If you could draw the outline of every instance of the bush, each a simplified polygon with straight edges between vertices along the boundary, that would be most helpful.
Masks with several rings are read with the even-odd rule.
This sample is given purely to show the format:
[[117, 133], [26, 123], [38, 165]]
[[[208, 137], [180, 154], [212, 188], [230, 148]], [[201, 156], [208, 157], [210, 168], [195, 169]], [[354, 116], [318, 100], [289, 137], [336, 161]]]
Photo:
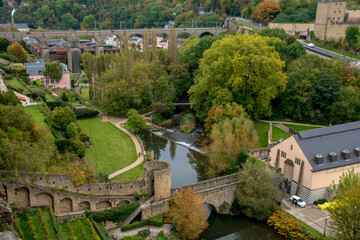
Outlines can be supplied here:
[[44, 85], [40, 80], [36, 80], [31, 82], [33, 83], [33, 84], [39, 87], [44, 87]]
[[7, 54], [8, 53], [0, 53], [0, 57], [7, 60], [11, 62], [17, 63], [21, 63], [22, 61], [15, 57], [15, 56]]
[[190, 133], [194, 130], [196, 126], [195, 119], [192, 114], [187, 114], [181, 119], [180, 124], [180, 131], [184, 133]]
[[118, 222], [125, 220], [132, 212], [140, 206], [140, 204], [136, 202], [136, 203], [129, 204], [120, 206], [105, 210], [97, 212], [86, 212], [86, 216], [93, 219], [94, 221], [99, 222], [103, 222], [107, 221]]
[[88, 118], [96, 116], [100, 113], [99, 112], [95, 110], [93, 110], [90, 108], [86, 108], [76, 109], [75, 107], [74, 112], [75, 114], [77, 119], [86, 118]]
[[108, 235], [106, 230], [104, 226], [96, 222], [91, 219], [90, 219], [94, 227], [94, 228], [101, 237], [103, 239], [108, 239]]
[[79, 138], [81, 142], [90, 142], [90, 138], [86, 133], [86, 132], [81, 131], [79, 134]]
[[314, 201], [315, 206], [316, 205], [321, 204], [319, 205], [326, 203], [324, 202], [329, 202], [325, 199], [319, 199], [321, 200]]
[[67, 103], [60, 101], [47, 101], [46, 103], [50, 109], [51, 111], [55, 109], [55, 107], [64, 107], [68, 105]]
[[122, 227], [122, 231], [127, 231], [138, 228], [148, 225], [159, 227], [162, 227], [163, 225], [163, 215], [158, 215], [144, 221], [137, 221], [130, 224], [126, 225]]

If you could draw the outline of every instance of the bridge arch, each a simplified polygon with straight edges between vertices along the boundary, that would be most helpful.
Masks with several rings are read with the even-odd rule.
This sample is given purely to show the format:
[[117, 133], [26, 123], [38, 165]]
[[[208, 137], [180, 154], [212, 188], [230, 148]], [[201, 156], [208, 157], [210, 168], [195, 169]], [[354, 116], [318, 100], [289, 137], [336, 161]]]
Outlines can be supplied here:
[[118, 206], [125, 205], [126, 204], [130, 204], [130, 201], [128, 200], [122, 200], [118, 202], [117, 205]]
[[200, 38], [207, 36], [214, 36], [214, 34], [210, 32], [206, 31], [207, 32], [203, 32], [199, 35], [199, 39]]
[[50, 194], [46, 192], [44, 192], [42, 193], [36, 194], [35, 198], [35, 202], [34, 206], [44, 206], [48, 205], [54, 208], [54, 197]]

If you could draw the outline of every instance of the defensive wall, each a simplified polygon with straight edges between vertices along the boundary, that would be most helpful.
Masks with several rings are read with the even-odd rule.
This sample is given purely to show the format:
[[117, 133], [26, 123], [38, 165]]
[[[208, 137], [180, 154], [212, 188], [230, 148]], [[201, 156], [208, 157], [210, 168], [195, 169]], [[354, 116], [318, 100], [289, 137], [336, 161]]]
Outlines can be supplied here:
[[243, 25], [244, 24], [240, 24], [234, 21], [227, 21], [226, 25], [228, 26], [229, 32], [233, 33], [236, 32], [240, 33], [251, 34], [253, 31], [253, 29]]
[[281, 28], [290, 33], [294, 33], [298, 32], [302, 34], [306, 33], [306, 35], [308, 31], [314, 31], [314, 28], [315, 24], [313, 23], [269, 23], [269, 27], [272, 28]]

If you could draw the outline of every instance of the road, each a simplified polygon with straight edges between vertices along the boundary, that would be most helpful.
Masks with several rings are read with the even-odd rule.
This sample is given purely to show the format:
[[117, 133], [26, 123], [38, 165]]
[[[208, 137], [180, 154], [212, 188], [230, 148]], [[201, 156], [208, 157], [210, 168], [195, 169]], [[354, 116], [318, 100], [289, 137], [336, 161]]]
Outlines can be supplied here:
[[249, 19], [246, 19], [238, 17], [233, 17], [237, 20], [240, 20], [251, 25], [252, 26], [257, 29], [262, 29], [266, 27], [262, 26], [260, 25], [262, 24], [259, 24]]

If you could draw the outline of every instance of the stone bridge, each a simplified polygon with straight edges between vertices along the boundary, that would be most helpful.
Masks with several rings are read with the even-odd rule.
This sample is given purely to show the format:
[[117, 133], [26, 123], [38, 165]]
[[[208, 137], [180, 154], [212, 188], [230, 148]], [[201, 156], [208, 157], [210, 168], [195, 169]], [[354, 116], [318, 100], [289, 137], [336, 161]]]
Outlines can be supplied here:
[[[184, 189], [190, 189], [196, 193], [198, 193], [202, 195], [204, 202], [212, 206], [216, 212], [224, 214], [228, 213], [232, 204], [235, 199], [235, 193], [238, 182], [238, 174], [234, 174], [225, 176], [204, 181], [181, 187]], [[152, 203], [141, 206], [142, 210], [142, 220], [147, 219], [153, 216], [166, 213], [169, 209], [169, 202], [171, 198], [170, 196], [169, 198], [161, 200], [156, 201]], [[173, 196], [178, 191], [178, 187], [177, 189], [171, 189], [171, 196]]]
[[[68, 43], [70, 48], [76, 48], [80, 39], [85, 36], [91, 36], [95, 41], [97, 46], [102, 46], [104, 41], [106, 37], [114, 35], [118, 37], [123, 44], [126, 35], [131, 36], [136, 35], [143, 36], [145, 31], [149, 31], [149, 37], [151, 34], [151, 30], [147, 29], [119, 29], [117, 30], [93, 30], [63, 31], [41, 31], [19, 32], [0, 32], [0, 37], [4, 38], [11, 42], [19, 41], [25, 37], [38, 39], [40, 47], [44, 49], [48, 48], [48, 44], [49, 40], [56, 38], [61, 37]], [[190, 36], [200, 37], [203, 34], [208, 34], [217, 35], [228, 30], [227, 28], [217, 28], [174, 28], [177, 36], [184, 33]], [[156, 28], [158, 29], [154, 29], [156, 33], [160, 33], [170, 35], [170, 29]]]

